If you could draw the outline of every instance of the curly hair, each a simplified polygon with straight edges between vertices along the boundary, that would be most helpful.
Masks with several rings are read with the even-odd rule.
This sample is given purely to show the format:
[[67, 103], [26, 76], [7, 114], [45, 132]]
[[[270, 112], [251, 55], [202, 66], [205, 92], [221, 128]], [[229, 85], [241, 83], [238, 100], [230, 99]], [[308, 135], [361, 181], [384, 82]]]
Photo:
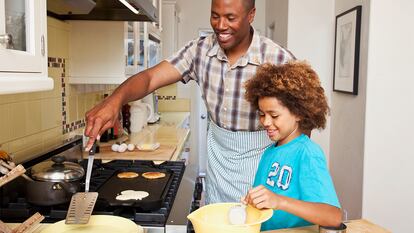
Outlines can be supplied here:
[[289, 61], [288, 63], [279, 65], [268, 64], [264, 64], [259, 67], [254, 77], [245, 83], [246, 92], [245, 95], [246, 100], [251, 103], [254, 108], [258, 109], [258, 102], [260, 98], [267, 97], [275, 97], [293, 114], [300, 118], [299, 127], [302, 131], [309, 131], [316, 128], [321, 129], [325, 128], [326, 120], [329, 110], [326, 97], [317, 74], [306, 61]]

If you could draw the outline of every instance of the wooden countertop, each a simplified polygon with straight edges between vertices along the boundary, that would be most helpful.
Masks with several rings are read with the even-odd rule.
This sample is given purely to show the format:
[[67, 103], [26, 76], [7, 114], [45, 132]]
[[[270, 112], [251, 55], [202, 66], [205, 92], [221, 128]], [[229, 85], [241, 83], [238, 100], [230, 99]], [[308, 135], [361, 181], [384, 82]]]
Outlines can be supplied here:
[[[347, 233], [391, 233], [391, 231], [389, 231], [379, 226], [368, 221], [363, 219], [358, 219], [360, 220], [352, 220], [346, 223], [347, 227]], [[265, 231], [261, 233], [319, 233], [318, 226], [310, 226], [308, 227], [294, 228], [288, 229], [284, 229], [269, 231]], [[41, 223], [36, 230], [35, 230], [31, 233], [39, 233], [44, 229], [50, 224], [47, 224]], [[8, 223], [7, 225], [10, 227], [17, 227], [18, 225], [19, 224]]]
[[146, 126], [143, 130], [138, 133], [132, 133], [130, 136], [130, 141], [135, 144], [142, 143], [153, 143], [158, 142], [162, 145], [175, 145], [176, 149], [172, 156], [170, 160], [177, 160], [189, 135], [190, 130], [182, 127], [189, 118], [189, 112], [162, 112], [160, 118], [160, 122], [155, 124], [150, 124]]
[[[349, 233], [389, 233], [391, 232], [375, 224], [364, 219], [360, 219], [358, 220], [352, 220], [348, 222], [346, 222], [347, 228], [346, 232]], [[281, 229], [279, 230], [265, 231], [261, 233], [318, 233], [319, 231], [318, 226], [310, 226], [308, 227], [293, 228], [287, 229]]]
[[[186, 125], [189, 120], [189, 112], [163, 112], [159, 122], [154, 124], [149, 124], [143, 128], [140, 132], [130, 134], [128, 137], [124, 136], [121, 138], [116, 140], [103, 143], [100, 143], [102, 150], [94, 155], [99, 158], [106, 160], [118, 159], [145, 160], [163, 161], [168, 160], [178, 160], [188, 136], [190, 131]], [[112, 144], [126, 139], [126, 143], [132, 143], [136, 145], [144, 143], [146, 144], [159, 143], [160, 145], [158, 150], [146, 152], [135, 150], [137, 151], [120, 153], [111, 151], [110, 147]], [[83, 152], [83, 157], [87, 156], [87, 152]]]

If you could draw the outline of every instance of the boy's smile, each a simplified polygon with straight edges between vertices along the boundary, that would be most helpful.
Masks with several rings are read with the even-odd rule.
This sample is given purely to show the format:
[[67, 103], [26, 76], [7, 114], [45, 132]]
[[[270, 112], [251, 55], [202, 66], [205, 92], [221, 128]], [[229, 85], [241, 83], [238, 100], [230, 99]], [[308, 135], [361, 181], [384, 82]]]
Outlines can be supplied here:
[[290, 112], [277, 98], [273, 97], [263, 97], [258, 100], [259, 110], [259, 115], [260, 121], [266, 130], [269, 137], [272, 141], [277, 141], [279, 146], [287, 143], [297, 137], [301, 135], [301, 131], [298, 127], [300, 118]]

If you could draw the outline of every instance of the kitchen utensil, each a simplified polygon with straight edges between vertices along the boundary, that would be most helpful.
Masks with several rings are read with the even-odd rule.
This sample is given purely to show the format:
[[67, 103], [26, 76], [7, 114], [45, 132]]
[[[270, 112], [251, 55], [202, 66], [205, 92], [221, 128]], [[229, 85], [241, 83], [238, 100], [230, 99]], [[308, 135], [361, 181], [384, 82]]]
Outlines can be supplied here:
[[68, 182], [72, 181], [76, 181], [82, 179], [85, 174], [85, 172], [82, 166], [76, 163], [65, 161], [65, 157], [61, 156], [54, 156], [51, 160], [42, 162], [35, 165], [31, 168], [30, 172], [33, 179], [41, 181], [61, 182], [62, 181]]
[[230, 223], [234, 225], [236, 225], [245, 224], [247, 216], [246, 209], [247, 206], [246, 205], [241, 203], [230, 207], [228, 213], [228, 218]]
[[89, 153], [85, 184], [85, 192], [80, 192], [73, 195], [71, 201], [66, 218], [65, 224], [84, 224], [88, 223], [98, 196], [98, 192], [89, 192], [90, 180], [93, 166], [94, 156], [96, 149], [96, 141], [95, 141]]
[[3, 176], [0, 177], [0, 187], [4, 185], [22, 174], [26, 171], [22, 165], [18, 165]]
[[233, 206], [241, 204], [239, 203], [216, 203], [203, 206], [190, 214], [187, 217], [191, 222], [194, 227], [195, 232], [198, 233], [224, 232], [229, 233], [259, 233], [260, 231], [261, 223], [269, 219], [273, 215], [273, 210], [267, 209], [260, 210], [249, 205], [246, 208], [247, 216], [245, 224], [239, 225], [233, 225], [229, 223], [228, 214], [229, 209]]
[[[16, 166], [13, 162], [7, 161], [9, 162], [6, 162], [0, 159], [0, 171], [1, 169], [0, 173], [6, 174], [3, 172], [7, 172], [6, 173], [16, 167]], [[25, 174], [24, 173], [20, 175], [22, 176], [22, 177], [29, 181], [33, 181], [33, 179], [32, 179]]]
[[[169, 187], [173, 179], [172, 171], [154, 168], [152, 169], [133, 169], [121, 170], [115, 173], [107, 182], [102, 185], [98, 191], [100, 195], [100, 200], [104, 200], [111, 206], [127, 206], [138, 207], [144, 210], [156, 210], [161, 208], [169, 189]], [[116, 196], [125, 190], [144, 191], [149, 193], [149, 195], [141, 200], [124, 200], [126, 201], [116, 200]], [[146, 172], [160, 172], [165, 173], [165, 177], [157, 179], [147, 179], [141, 175]], [[119, 178], [117, 174], [125, 171], [135, 172], [139, 174], [139, 176], [134, 178]]]
[[67, 232], [76, 233], [78, 232], [87, 233], [114, 232], [119, 233], [145, 233], [142, 227], [136, 224], [132, 221], [128, 219], [116, 216], [102, 215], [93, 215], [87, 224], [77, 225], [66, 225], [64, 220], [55, 223], [51, 225], [44, 229], [41, 233], [62, 233]]
[[30, 169], [30, 174], [35, 179], [26, 183], [27, 198], [28, 202], [38, 205], [44, 206], [48, 206], [66, 203], [70, 201], [73, 194], [79, 191], [81, 186], [80, 181], [84, 176], [84, 168], [78, 164], [70, 162], [67, 162], [63, 156], [54, 156], [51, 161], [47, 161], [37, 164]]
[[13, 233], [18, 233], [31, 232], [31, 230], [35, 229], [38, 225], [45, 217], [39, 213], [37, 212], [28, 219], [21, 224], [16, 228], [13, 231]]
[[340, 223], [342, 224], [338, 227], [329, 227], [319, 226], [319, 233], [346, 233], [347, 226], [343, 223]]
[[19, 233], [30, 232], [36, 228], [41, 221], [43, 221], [44, 217], [44, 216], [37, 212], [28, 219], [16, 227], [17, 228], [12, 229], [0, 220], [0, 232], [5, 233]]
[[130, 129], [132, 133], [137, 133], [141, 131], [153, 117], [154, 112], [153, 108], [150, 104], [146, 103], [142, 103], [140, 99], [136, 101], [132, 102], [130, 110], [130, 120], [131, 126], [130, 124]]
[[14, 231], [9, 227], [5, 224], [5, 223], [0, 220], [0, 232], [5, 233], [11, 233]]
[[149, 94], [142, 99], [142, 102], [145, 103], [149, 104], [151, 107], [151, 111], [150, 113], [151, 117], [148, 122], [149, 123], [155, 123], [160, 119], [160, 115], [158, 113], [158, 98], [156, 93], [154, 92], [153, 92]]

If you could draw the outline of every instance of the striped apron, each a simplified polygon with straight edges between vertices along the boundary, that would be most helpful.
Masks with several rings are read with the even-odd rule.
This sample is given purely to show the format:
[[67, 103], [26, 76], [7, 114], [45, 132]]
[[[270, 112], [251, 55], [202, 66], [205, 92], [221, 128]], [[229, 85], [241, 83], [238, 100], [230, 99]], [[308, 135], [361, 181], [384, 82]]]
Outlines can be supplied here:
[[207, 138], [207, 148], [208, 152], [206, 178], [206, 204], [221, 202], [239, 202], [241, 197], [245, 195], [250, 187], [252, 186], [258, 165], [265, 148], [269, 146], [272, 142], [268, 137], [265, 131], [257, 131], [253, 132], [245, 131], [229, 131], [218, 126], [210, 120]]

